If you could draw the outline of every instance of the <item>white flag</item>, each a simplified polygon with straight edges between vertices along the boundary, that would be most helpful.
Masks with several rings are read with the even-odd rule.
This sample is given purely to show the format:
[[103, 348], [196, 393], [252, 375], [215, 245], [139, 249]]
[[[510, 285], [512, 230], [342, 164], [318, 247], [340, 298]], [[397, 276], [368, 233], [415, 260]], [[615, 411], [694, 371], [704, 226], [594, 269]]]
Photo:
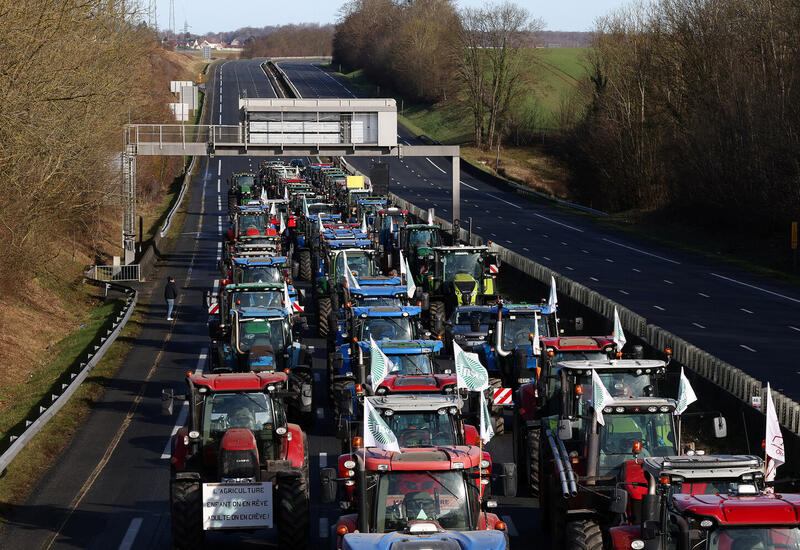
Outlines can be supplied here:
[[615, 306], [614, 311], [614, 324], [612, 336], [613, 340], [617, 347], [617, 351], [621, 352], [626, 342], [626, 338], [621, 324], [617, 309]]
[[362, 217], [362, 221], [360, 229], [361, 232], [366, 234], [368, 230], [366, 219], [366, 215], [364, 214]]
[[399, 253], [399, 261], [400, 265], [399, 267], [401, 278], [403, 278], [405, 283], [405, 281], [408, 276], [408, 272], [407, 272], [403, 254], [402, 250], [400, 250]]
[[280, 216], [279, 233], [282, 234], [286, 231], [286, 226], [283, 213], [282, 212]]
[[397, 438], [370, 402], [370, 398], [365, 398], [363, 402], [364, 410], [364, 430], [363, 443], [365, 448], [371, 447], [375, 447], [396, 452], [400, 450]]
[[683, 367], [681, 367], [681, 372], [679, 386], [679, 391], [678, 400], [676, 405], [675, 414], [678, 415], [682, 414], [692, 402], [698, 401], [696, 395], [688, 379], [685, 375]]
[[323, 223], [321, 219], [321, 215], [318, 214], [317, 219], [317, 228], [320, 234], [323, 234], [324, 232], [324, 228]]
[[261, 196], [260, 197], [262, 201], [262, 202], [266, 202], [268, 199], [266, 188], [262, 188]]
[[537, 315], [535, 316], [534, 331], [534, 335], [532, 345], [532, 351], [533, 355], [540, 355], [541, 351], [540, 335], [539, 328], [539, 321], [540, 317]]
[[288, 189], [288, 187], [285, 187], [284, 190], [284, 200], [289, 200]]
[[361, 290], [359, 285], [348, 264], [347, 259], [346, 252], [342, 252], [343, 264], [344, 273], [346, 282], [351, 291], [356, 291]]
[[594, 369], [592, 372], [592, 403], [597, 421], [600, 425], [605, 425], [603, 414], [603, 409], [612, 403], [613, 399]]
[[469, 352], [465, 352], [457, 343], [453, 342], [454, 357], [457, 379], [457, 387], [467, 389], [471, 391], [483, 391], [489, 387], [489, 378], [488, 373], [484, 366], [481, 364], [477, 354]]
[[309, 216], [309, 213], [307, 201], [305, 195], [303, 197], [302, 207], [302, 211], [304, 216], [307, 217]]
[[377, 388], [393, 368], [393, 364], [391, 361], [374, 341], [370, 334], [370, 372], [372, 385], [373, 389]]
[[275, 201], [271, 202], [271, 203], [269, 215], [270, 215], [270, 219], [274, 219], [275, 216], [277, 212]]
[[284, 283], [284, 306], [290, 316], [293, 314], [292, 302], [289, 293], [288, 288], [288, 284]]
[[767, 388], [766, 423], [765, 450], [767, 459], [765, 481], [774, 481], [776, 475], [776, 471], [779, 466], [785, 463], [785, 452], [783, 438], [779, 422], [777, 418], [775, 407], [771, 395], [771, 390], [769, 382]]
[[416, 290], [416, 285], [413, 278], [407, 259], [400, 257], [405, 264], [406, 279], [407, 293], [408, 298], [413, 298], [415, 294]]
[[556, 313], [557, 309], [557, 294], [555, 278], [551, 275], [551, 285], [550, 292], [546, 307], [546, 312], [551, 314]]
[[435, 218], [433, 209], [428, 210], [428, 219], [427, 221], [428, 225], [435, 225]]
[[494, 431], [492, 425], [492, 421], [489, 412], [484, 392], [480, 392], [480, 437], [481, 441], [486, 444], [491, 440], [494, 435]]

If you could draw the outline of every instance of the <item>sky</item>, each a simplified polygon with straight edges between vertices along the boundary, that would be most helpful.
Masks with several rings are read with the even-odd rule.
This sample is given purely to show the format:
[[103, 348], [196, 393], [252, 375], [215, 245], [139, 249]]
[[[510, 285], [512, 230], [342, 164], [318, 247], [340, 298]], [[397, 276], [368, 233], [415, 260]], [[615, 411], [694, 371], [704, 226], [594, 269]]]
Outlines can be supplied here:
[[[188, 21], [190, 32], [197, 34], [212, 32], [232, 31], [245, 26], [257, 27], [295, 23], [334, 23], [339, 9], [345, 0], [226, 0], [174, 0], [176, 25], [179, 31], [183, 29], [184, 22]], [[545, 30], [576, 31], [591, 31], [595, 19], [617, 8], [629, 4], [629, 0], [516, 0], [517, 4], [528, 9], [534, 17], [542, 19], [545, 23]], [[170, 0], [156, 0], [159, 29], [168, 28]], [[479, 7], [485, 4], [486, 0], [456, 0], [459, 7]], [[143, 5], [147, 5], [149, 0], [141, 0]]]

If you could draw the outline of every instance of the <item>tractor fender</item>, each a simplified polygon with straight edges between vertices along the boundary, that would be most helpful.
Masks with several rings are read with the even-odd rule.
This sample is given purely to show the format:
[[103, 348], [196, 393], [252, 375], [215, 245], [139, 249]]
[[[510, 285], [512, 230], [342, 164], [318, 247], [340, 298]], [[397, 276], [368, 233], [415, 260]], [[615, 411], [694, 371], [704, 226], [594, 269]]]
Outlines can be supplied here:
[[634, 459], [623, 462], [621, 476], [624, 490], [628, 493], [628, 505], [627, 514], [629, 518], [639, 518], [641, 514], [642, 497], [647, 493], [647, 481], [644, 475], [642, 464]]
[[535, 415], [538, 401], [537, 394], [537, 388], [536, 384], [532, 382], [521, 386], [518, 390], [518, 395], [516, 400], [515, 400], [518, 405], [517, 409], [521, 418], [524, 422], [535, 420]]
[[[313, 406], [313, 374], [310, 366], [304, 365], [297, 365], [292, 368], [291, 374], [294, 379], [294, 383], [298, 388], [300, 392], [298, 400], [299, 409], [303, 412], [310, 412]], [[304, 376], [296, 376], [301, 374]]]
[[480, 438], [476, 427], [470, 424], [464, 424], [465, 445], [480, 446], [479, 442]]
[[[293, 468], [302, 468], [305, 464], [305, 439], [301, 427], [297, 424], [287, 423], [287, 441], [286, 460], [290, 461]], [[289, 440], [288, 436], [292, 436]]]
[[488, 451], [483, 451], [482, 453], [482, 457], [483, 459], [488, 461], [490, 465], [486, 468], [486, 472], [489, 474], [493, 473], [492, 472], [492, 468], [493, 464], [492, 462], [491, 455]]
[[480, 513], [479, 530], [494, 530], [497, 523], [502, 520], [495, 514], [493, 513]]
[[188, 428], [182, 426], [172, 438], [172, 454], [170, 462], [172, 468], [174, 472], [182, 472], [186, 467], [186, 460], [190, 450], [188, 445], [184, 443], [185, 439], [188, 435]]
[[609, 533], [612, 543], [611, 547], [615, 549], [626, 549], [631, 548], [632, 541], [641, 538], [641, 525], [623, 525], [621, 526], [613, 527], [609, 529]]
[[347, 527], [348, 533], [356, 532], [357, 528], [358, 514], [348, 514], [340, 516], [333, 531], [337, 537], [336, 546], [337, 550], [342, 548], [342, 542], [343, 536], [337, 533], [338, 527], [343, 526]]

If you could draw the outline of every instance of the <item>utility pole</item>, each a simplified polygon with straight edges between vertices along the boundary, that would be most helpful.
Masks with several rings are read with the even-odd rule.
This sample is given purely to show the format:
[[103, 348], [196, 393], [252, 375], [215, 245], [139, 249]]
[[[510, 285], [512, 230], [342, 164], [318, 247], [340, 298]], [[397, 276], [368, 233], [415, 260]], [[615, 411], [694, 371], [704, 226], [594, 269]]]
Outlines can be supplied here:
[[175, 0], [170, 0], [169, 26], [169, 30], [172, 34], [172, 37], [174, 40], [176, 32], [175, 13]]

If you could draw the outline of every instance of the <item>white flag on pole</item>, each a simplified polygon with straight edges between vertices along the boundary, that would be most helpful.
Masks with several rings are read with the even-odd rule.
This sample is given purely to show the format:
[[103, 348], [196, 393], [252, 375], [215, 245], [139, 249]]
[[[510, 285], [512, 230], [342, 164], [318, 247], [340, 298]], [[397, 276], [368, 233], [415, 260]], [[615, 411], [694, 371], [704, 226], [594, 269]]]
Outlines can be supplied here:
[[612, 403], [613, 399], [594, 369], [592, 372], [592, 403], [597, 421], [600, 425], [605, 425], [603, 414], [603, 409]]
[[616, 306], [614, 309], [614, 324], [612, 336], [613, 340], [617, 347], [617, 351], [621, 352], [626, 342], [626, 339], [621, 323]]
[[479, 392], [480, 400], [480, 438], [484, 445], [486, 444], [491, 440], [495, 433], [492, 426], [492, 421], [489, 412], [484, 392]]
[[534, 335], [532, 345], [532, 351], [533, 355], [540, 355], [541, 352], [540, 347], [541, 349], [539, 326], [539, 321], [540, 317], [537, 315], [535, 316], [534, 331]]
[[484, 366], [481, 364], [477, 354], [469, 352], [465, 352], [457, 343], [453, 342], [454, 357], [457, 379], [457, 387], [467, 389], [470, 391], [483, 391], [489, 387], [489, 378], [488, 373]]
[[551, 285], [550, 292], [546, 307], [546, 312], [551, 314], [556, 313], [557, 309], [557, 292], [555, 279], [551, 275]]
[[284, 283], [284, 306], [290, 316], [293, 314], [293, 310], [291, 298], [289, 294], [288, 287], [288, 283]]
[[765, 481], [775, 481], [777, 468], [781, 465], [785, 463], [785, 453], [783, 437], [772, 398], [770, 385], [768, 382], [767, 389], [766, 426], [765, 448], [766, 458], [767, 459]]
[[346, 252], [342, 252], [343, 264], [344, 273], [346, 282], [351, 291], [356, 291], [361, 290], [359, 285], [348, 264]]
[[393, 368], [393, 364], [378, 345], [375, 342], [370, 334], [370, 371], [371, 381], [373, 389], [377, 388]]
[[429, 209], [428, 214], [428, 219], [427, 221], [428, 225], [435, 225], [435, 218], [434, 214], [433, 209]]
[[373, 406], [369, 398], [365, 398], [363, 402], [364, 410], [364, 430], [363, 443], [365, 448], [371, 447], [375, 447], [396, 452], [400, 450], [397, 438]]
[[400, 257], [405, 264], [406, 281], [407, 291], [407, 295], [409, 299], [413, 298], [416, 292], [416, 285], [413, 278], [407, 259]]
[[270, 219], [274, 219], [275, 216], [277, 212], [276, 205], [274, 201], [271, 203], [269, 215], [270, 215]]
[[685, 375], [683, 367], [681, 367], [681, 372], [679, 384], [679, 391], [678, 400], [676, 405], [675, 414], [678, 415], [682, 414], [692, 402], [698, 401], [696, 395], [688, 379]]
[[307, 201], [305, 196], [303, 196], [302, 207], [302, 211], [304, 216], [307, 217], [309, 216], [309, 213]]
[[266, 188], [262, 188], [261, 194], [260, 197], [262, 202], [266, 202], [268, 199]]
[[362, 221], [360, 229], [361, 232], [366, 234], [368, 230], [368, 228], [366, 220], [366, 215], [365, 213], [362, 217]]
[[286, 231], [286, 226], [284, 216], [282, 212], [280, 216], [279, 233], [282, 234]]
[[317, 218], [317, 228], [320, 234], [323, 234], [324, 232], [324, 227], [320, 215], [318, 215]]

